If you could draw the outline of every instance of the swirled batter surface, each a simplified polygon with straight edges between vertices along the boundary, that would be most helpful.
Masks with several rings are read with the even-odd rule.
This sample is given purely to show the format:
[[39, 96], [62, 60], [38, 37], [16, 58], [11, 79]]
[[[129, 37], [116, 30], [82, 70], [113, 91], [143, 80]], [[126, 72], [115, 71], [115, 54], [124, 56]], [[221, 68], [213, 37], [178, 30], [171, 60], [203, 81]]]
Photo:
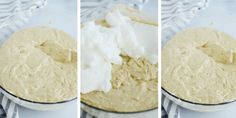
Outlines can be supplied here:
[[76, 41], [71, 37], [67, 34], [63, 32], [58, 30], [45, 27], [36, 27], [32, 28], [24, 29], [16, 33], [12, 36], [1, 46], [0, 51], [0, 85], [5, 89], [11, 93], [17, 96], [28, 100], [40, 102], [57, 102], [72, 99], [76, 97], [76, 91], [77, 87], [76, 82], [76, 66], [77, 60]]
[[228, 102], [236, 99], [236, 40], [231, 37], [225, 33], [215, 30], [207, 28], [197, 28], [193, 29], [189, 29], [178, 34], [164, 46], [162, 53], [162, 85], [164, 89], [177, 96], [183, 99], [194, 102], [200, 103], [215, 104], [219, 103]]

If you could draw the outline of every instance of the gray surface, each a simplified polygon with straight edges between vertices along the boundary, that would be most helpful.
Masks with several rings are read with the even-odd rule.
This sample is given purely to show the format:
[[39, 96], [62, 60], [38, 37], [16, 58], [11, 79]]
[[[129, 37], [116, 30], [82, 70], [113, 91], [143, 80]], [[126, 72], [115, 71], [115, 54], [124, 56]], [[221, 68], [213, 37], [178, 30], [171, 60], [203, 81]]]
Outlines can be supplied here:
[[31, 110], [26, 108], [20, 107], [19, 110], [19, 117], [22, 118], [77, 118], [77, 105], [76, 107], [77, 102], [75, 101], [72, 102], [63, 108], [59, 110], [49, 111], [39, 111]]
[[188, 27], [197, 27], [202, 26], [215, 28], [219, 30], [223, 31], [230, 34], [236, 38], [236, 32], [235, 34], [236, 24], [236, 0], [211, 0], [209, 6], [204, 10], [203, 10], [197, 14], [195, 18], [190, 22]]
[[[76, 0], [48, 0], [48, 3], [46, 7], [35, 13], [28, 23], [24, 27], [29, 27], [37, 25], [45, 25], [58, 28], [70, 34], [75, 38], [76, 38], [76, 32], [77, 27], [76, 20]], [[69, 104], [62, 109], [53, 111], [39, 111], [31, 110], [24, 108], [20, 107], [19, 112], [20, 118], [76, 118], [77, 114], [77, 105], [76, 101], [73, 101], [73, 102]]]
[[57, 28], [62, 30], [68, 33], [74, 37], [75, 39], [77, 35], [77, 7], [76, 9], [77, 4], [76, 0], [48, 0], [46, 7], [45, 7], [42, 9], [41, 9], [34, 14], [33, 15], [25, 26], [26, 27], [36, 26], [38, 25], [49, 26]]
[[[236, 0], [211, 0], [208, 8], [200, 12], [197, 15], [193, 20], [194, 21], [190, 22], [188, 27], [197, 27], [201, 26], [208, 27], [212, 27], [230, 34], [236, 38]], [[226, 108], [227, 109], [221, 111], [208, 113], [204, 113], [196, 112], [185, 109], [181, 109], [181, 112], [182, 118], [235, 118], [236, 116], [236, 103], [233, 104], [232, 107]]]

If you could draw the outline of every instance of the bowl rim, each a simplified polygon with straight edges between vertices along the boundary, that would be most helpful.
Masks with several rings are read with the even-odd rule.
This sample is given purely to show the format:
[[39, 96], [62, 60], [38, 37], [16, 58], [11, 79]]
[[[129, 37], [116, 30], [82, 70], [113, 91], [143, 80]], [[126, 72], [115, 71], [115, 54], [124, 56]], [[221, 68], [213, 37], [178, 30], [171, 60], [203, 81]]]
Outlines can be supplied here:
[[29, 103], [38, 104], [46, 105], [61, 104], [66, 103], [77, 99], [77, 96], [74, 98], [66, 100], [54, 102], [39, 102], [31, 100], [26, 99], [18, 96], [10, 92], [1, 86], [0, 85], [0, 89], [7, 93], [8, 94], [16, 98]]
[[91, 108], [101, 111], [110, 113], [121, 114], [130, 114], [143, 113], [151, 111], [158, 110], [158, 106], [156, 107], [145, 110], [137, 111], [125, 112], [121, 112], [117, 111], [107, 110], [93, 106], [94, 105], [90, 105], [86, 103], [81, 100], [80, 102], [85, 105]]
[[235, 102], [236, 102], [236, 99], [231, 101], [218, 103], [211, 104], [209, 103], [203, 103], [193, 102], [182, 98], [178, 97], [165, 89], [165, 88], [161, 86], [161, 89], [168, 94], [176, 99], [180, 100], [187, 103], [195, 105], [208, 106], [217, 106], [229, 104]]

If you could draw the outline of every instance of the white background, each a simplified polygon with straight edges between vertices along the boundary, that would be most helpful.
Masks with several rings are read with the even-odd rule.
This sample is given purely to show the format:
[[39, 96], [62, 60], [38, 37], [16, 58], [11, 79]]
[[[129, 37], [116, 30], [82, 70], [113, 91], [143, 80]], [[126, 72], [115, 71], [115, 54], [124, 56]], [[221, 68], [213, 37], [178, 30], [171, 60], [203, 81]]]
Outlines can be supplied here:
[[[205, 27], [212, 27], [219, 30], [223, 31], [230, 34], [231, 35], [236, 38], [236, 0], [211, 0], [209, 6], [204, 10], [198, 13], [195, 17], [189, 24], [187, 27], [200, 27], [198, 26]], [[181, 118], [236, 118], [236, 103], [235, 103], [231, 106], [233, 107], [226, 108], [225, 110], [216, 112], [208, 113], [204, 113], [196, 112], [184, 109], [181, 109]]]
[[[77, 24], [76, 7], [77, 5], [76, 0], [48, 0], [48, 4], [42, 9], [41, 9], [34, 14], [33, 15], [25, 26], [26, 27], [30, 27], [39, 25], [48, 26], [49, 26], [60, 29], [68, 33], [74, 37], [76, 40]], [[77, 105], [76, 101], [73, 101], [73, 102], [66, 106], [62, 109], [54, 111], [35, 111], [20, 107], [19, 112], [19, 114], [20, 118], [76, 118], [77, 116]]]

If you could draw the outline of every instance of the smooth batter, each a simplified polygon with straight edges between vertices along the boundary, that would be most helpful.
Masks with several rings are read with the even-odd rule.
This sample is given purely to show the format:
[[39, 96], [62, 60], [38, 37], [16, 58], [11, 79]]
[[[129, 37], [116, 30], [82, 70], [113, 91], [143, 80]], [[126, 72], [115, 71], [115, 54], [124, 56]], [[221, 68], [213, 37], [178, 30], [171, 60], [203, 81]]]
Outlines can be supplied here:
[[194, 29], [189, 29], [178, 34], [164, 46], [162, 53], [162, 87], [171, 93], [183, 99], [190, 101], [199, 103], [214, 104], [232, 101], [236, 99], [236, 40], [224, 33], [216, 30], [205, 28], [196, 28]]
[[22, 98], [33, 101], [40, 102], [57, 102], [72, 99], [76, 97], [76, 92], [77, 88], [76, 81], [76, 66], [77, 60], [76, 41], [71, 37], [67, 34], [63, 32], [58, 30], [45, 27], [36, 27], [32, 28], [24, 29], [16, 33], [12, 36], [1, 46], [0, 51], [0, 85], [5, 89], [11, 93]]

